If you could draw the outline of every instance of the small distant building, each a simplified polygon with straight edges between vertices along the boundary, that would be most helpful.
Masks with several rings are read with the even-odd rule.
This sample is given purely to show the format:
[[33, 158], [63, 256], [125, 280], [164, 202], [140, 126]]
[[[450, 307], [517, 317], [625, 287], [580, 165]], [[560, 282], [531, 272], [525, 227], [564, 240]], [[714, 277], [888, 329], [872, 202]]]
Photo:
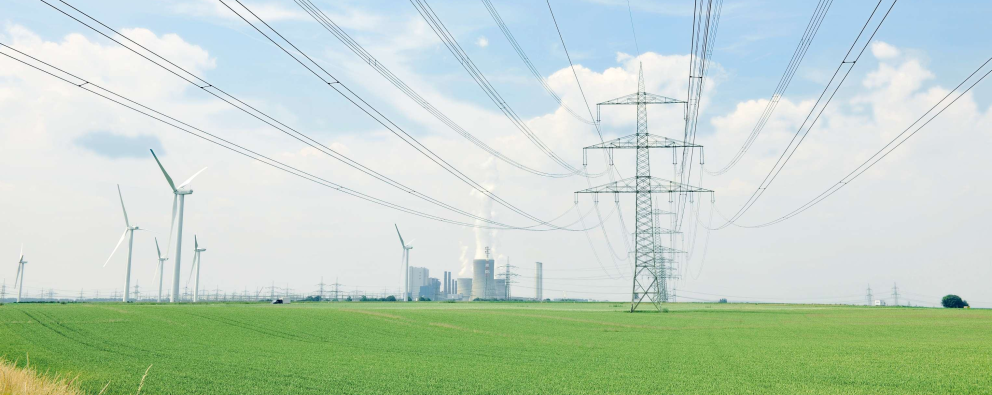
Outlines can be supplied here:
[[886, 306], [886, 302], [884, 300], [880, 300], [876, 299], [874, 302], [874, 306]]

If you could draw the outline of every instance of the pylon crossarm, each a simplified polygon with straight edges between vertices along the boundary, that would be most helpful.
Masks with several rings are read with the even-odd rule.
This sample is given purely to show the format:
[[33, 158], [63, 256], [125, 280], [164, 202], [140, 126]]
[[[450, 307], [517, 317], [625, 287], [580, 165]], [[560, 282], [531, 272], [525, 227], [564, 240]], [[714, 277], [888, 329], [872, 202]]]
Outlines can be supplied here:
[[637, 182], [638, 177], [632, 177], [606, 184], [578, 191], [575, 193], [635, 193], [639, 192], [660, 193], [703, 193], [714, 192], [711, 190], [692, 186], [658, 178], [649, 177], [649, 184], [647, 189], [638, 189]]
[[702, 148], [701, 145], [695, 144], [660, 136], [649, 134], [647, 136], [647, 141], [638, 142], [638, 136], [635, 134], [614, 139], [586, 147], [583, 149], [624, 149], [647, 148]]
[[654, 234], [659, 235], [678, 234], [682, 233], [677, 231], [665, 228], [659, 227], [655, 227], [653, 231]]
[[687, 102], [685, 101], [646, 92], [639, 92], [630, 94], [596, 104], [597, 106], [604, 105], [625, 105], [648, 104], [683, 104]]

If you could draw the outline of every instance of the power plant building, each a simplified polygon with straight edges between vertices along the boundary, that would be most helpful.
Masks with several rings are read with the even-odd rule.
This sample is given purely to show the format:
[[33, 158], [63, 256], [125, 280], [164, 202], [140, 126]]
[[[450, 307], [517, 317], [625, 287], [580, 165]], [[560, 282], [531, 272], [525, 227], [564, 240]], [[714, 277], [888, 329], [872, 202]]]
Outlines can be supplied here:
[[440, 289], [441, 281], [436, 278], [428, 278], [428, 285], [423, 285], [418, 288], [418, 297], [432, 300], [436, 300], [440, 294]]
[[430, 285], [429, 269], [421, 267], [409, 267], [409, 289], [411, 293], [411, 297], [415, 299], [419, 296], [420, 292], [419, 291], [421, 287]]
[[504, 300], [508, 299], [507, 295], [506, 280], [504, 279], [495, 279], [495, 289], [494, 298], [497, 299]]
[[456, 281], [456, 287], [457, 293], [461, 299], [466, 300], [470, 300], [472, 295], [473, 283], [473, 278], [458, 278]]
[[455, 284], [450, 271], [444, 271], [443, 280], [443, 294], [454, 294], [454, 288]]
[[471, 299], [494, 299], [496, 295], [495, 278], [494, 280], [495, 270], [495, 261], [492, 259], [475, 259], [473, 262], [473, 271]]

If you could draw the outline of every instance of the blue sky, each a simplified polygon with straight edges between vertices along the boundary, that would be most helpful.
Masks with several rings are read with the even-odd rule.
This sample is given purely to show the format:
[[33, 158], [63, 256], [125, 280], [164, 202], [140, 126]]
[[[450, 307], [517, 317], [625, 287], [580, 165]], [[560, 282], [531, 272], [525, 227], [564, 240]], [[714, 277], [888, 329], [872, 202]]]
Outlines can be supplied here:
[[[219, 63], [206, 75], [246, 94], [263, 96], [321, 115], [308, 117], [315, 125], [335, 124], [361, 128], [372, 125], [335, 110], [346, 106], [339, 100], [309, 88], [313, 85], [301, 69], [247, 27], [210, 1], [159, 1], [153, 2], [104, 1], [74, 3], [113, 27], [144, 27], [160, 34], [173, 33], [193, 41], [211, 54]], [[725, 4], [713, 59], [724, 69], [718, 95], [713, 101], [714, 111], [724, 110], [740, 101], [770, 96], [816, 6], [816, 2], [729, 1]], [[983, 60], [982, 43], [974, 38], [992, 33], [981, 18], [992, 10], [992, 5], [978, 1], [961, 2], [954, 10], [935, 2], [902, 0], [877, 37], [893, 45], [923, 50], [936, 77], [932, 83], [947, 84]], [[469, 54], [512, 105], [527, 117], [553, 110], [555, 105], [533, 80], [479, 1], [430, 3]], [[575, 63], [598, 71], [616, 65], [616, 53], [636, 53], [626, 1], [553, 1], [565, 40]], [[815, 94], [849, 46], [875, 2], [835, 1], [788, 93], [800, 97]], [[567, 60], [544, 2], [501, 1], [494, 4], [538, 69], [547, 74], [567, 66]], [[668, 1], [632, 1], [631, 9], [641, 51], [667, 54], [688, 52], [691, 26], [691, 3]], [[410, 24], [420, 20], [414, 8], [407, 2], [333, 2], [317, 2], [324, 10], [349, 19], [367, 19], [378, 22], [355, 22], [349, 33], [374, 53], [376, 46], [395, 41]], [[486, 99], [438, 40], [431, 48], [400, 51], [411, 71], [446, 83], [434, 87], [459, 100], [486, 104]], [[21, 0], [3, 4], [7, 22], [25, 25], [46, 39], [56, 39], [74, 31], [97, 39], [94, 34], [40, 2]], [[290, 1], [272, 2], [272, 6], [299, 15], [274, 18], [274, 25], [308, 52], [336, 51], [350, 56], [342, 46]], [[332, 62], [327, 64], [330, 72], [344, 72]], [[483, 48], [475, 44], [483, 36], [490, 44]], [[952, 62], [932, 62], [936, 59], [948, 59]]]
[[[7, 108], [0, 132], [3, 167], [19, 169], [0, 177], [4, 206], [21, 208], [1, 219], [19, 225], [0, 231], [0, 247], [11, 251], [23, 242], [44, 261], [72, 275], [38, 280], [37, 286], [75, 288], [79, 277], [108, 291], [120, 277], [76, 268], [73, 260], [102, 262], [119, 232], [114, 184], [119, 183], [161, 240], [170, 198], [143, 147], [160, 149], [180, 179], [206, 165], [201, 191], [193, 198], [188, 226], [209, 244], [218, 272], [206, 271], [207, 283], [237, 290], [271, 277], [305, 290], [317, 276], [339, 277], [349, 286], [391, 290], [397, 285], [394, 222], [420, 240], [410, 264], [454, 272], [486, 244], [527, 269], [537, 259], [550, 271], [598, 273], [594, 281], [566, 280], [544, 287], [589, 297], [623, 298], [625, 262], [609, 257], [623, 254], [620, 224], [610, 219], [605, 231], [533, 234], [507, 231], [485, 233], [431, 222], [375, 207], [264, 169], [84, 93], [70, 90], [0, 58], [0, 101]], [[838, 297], [897, 282], [924, 295], [969, 291], [975, 300], [992, 301], [992, 294], [973, 277], [961, 278], [960, 273], [992, 273], [988, 252], [974, 237], [983, 219], [992, 219], [980, 200], [992, 194], [975, 169], [990, 141], [987, 131], [990, 91], [980, 84], [970, 97], [871, 174], [810, 213], [766, 230], [730, 229], [709, 234], [696, 225], [697, 248], [679, 285], [688, 291], [773, 298]], [[366, 165], [462, 208], [518, 224], [523, 220], [486, 204], [320, 82], [214, 0], [157, 1], [71, 1], [73, 5], [147, 45], [213, 83]], [[830, 185], [922, 113], [940, 92], [953, 86], [991, 55], [988, 1], [943, 3], [901, 0], [894, 9], [812, 137], [750, 220], [774, 218]], [[41, 57], [224, 136], [357, 189], [426, 210], [433, 209], [304, 148], [119, 47], [39, 1], [19, 0], [0, 3], [0, 41]], [[569, 52], [592, 104], [633, 91], [637, 62], [644, 62], [648, 89], [672, 96], [684, 95], [692, 13], [690, 1], [630, 1], [599, 1], [551, 1]], [[314, 1], [387, 68], [460, 124], [503, 153], [544, 171], [557, 168], [514, 129], [439, 41], [407, 1]], [[504, 165], [460, 138], [389, 85], [290, 0], [258, 0], [245, 3], [348, 86], [465, 173], [527, 210], [549, 219], [571, 209], [574, 191], [588, 186], [582, 179], [544, 180]], [[816, 5], [816, 1], [725, 1], [699, 128], [709, 163], [724, 164], [743, 140], [780, 78]], [[430, 1], [430, 5], [495, 88], [538, 135], [567, 160], [578, 165], [582, 147], [599, 141], [593, 129], [568, 117], [532, 77], [479, 1]], [[733, 173], [704, 181], [719, 194], [715, 217], [733, 213], [758, 183], [802, 119], [874, 7], [874, 2], [836, 0], [767, 130]], [[493, 0], [494, 5], [538, 69], [573, 108], [585, 111], [545, 2]], [[604, 112], [604, 133], [610, 138], [633, 131], [631, 112]], [[674, 137], [681, 131], [680, 118], [652, 108], [651, 131]], [[934, 261], [952, 266], [946, 275], [932, 279]], [[631, 28], [631, 16], [642, 56], [638, 60]], [[965, 143], [959, 152], [941, 143], [950, 140]], [[47, 231], [65, 218], [73, 219], [63, 230]], [[150, 240], [143, 240], [138, 254], [150, 255]], [[47, 247], [67, 239], [66, 252]], [[71, 203], [54, 200], [56, 196], [77, 196]], [[233, 267], [244, 268], [233, 275], [219, 275]], [[699, 224], [710, 210], [701, 204]], [[605, 293], [581, 293], [601, 286]]]

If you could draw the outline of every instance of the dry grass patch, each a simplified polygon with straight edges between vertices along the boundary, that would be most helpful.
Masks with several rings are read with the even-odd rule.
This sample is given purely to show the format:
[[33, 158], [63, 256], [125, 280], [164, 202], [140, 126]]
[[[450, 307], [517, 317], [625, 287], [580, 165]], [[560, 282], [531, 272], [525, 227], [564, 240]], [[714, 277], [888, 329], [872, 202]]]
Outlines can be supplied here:
[[24, 367], [18, 367], [16, 363], [0, 358], [0, 395], [44, 394], [55, 395], [82, 395], [83, 393], [76, 385], [75, 378], [63, 377], [59, 375], [52, 377], [46, 377], [30, 368], [26, 363]]

